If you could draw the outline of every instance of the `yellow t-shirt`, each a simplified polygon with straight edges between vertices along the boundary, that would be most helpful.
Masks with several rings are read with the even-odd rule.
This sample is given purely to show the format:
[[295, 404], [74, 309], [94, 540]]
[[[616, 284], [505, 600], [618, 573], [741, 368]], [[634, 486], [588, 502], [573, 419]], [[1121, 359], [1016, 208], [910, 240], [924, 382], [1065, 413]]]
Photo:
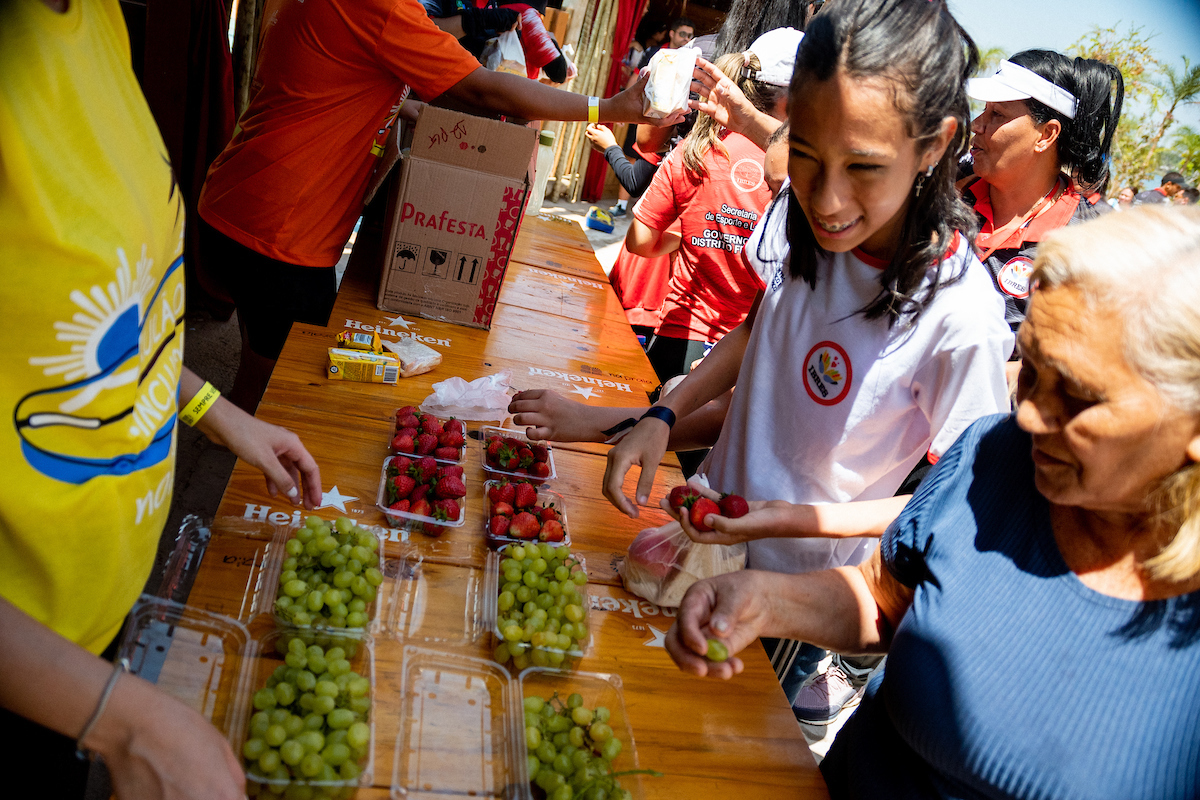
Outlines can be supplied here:
[[0, 562], [0, 594], [55, 631], [97, 653], [115, 636], [149, 574], [172, 496], [178, 386], [183, 354], [184, 279], [181, 259], [184, 210], [163, 143], [131, 68], [128, 37], [117, 0], [72, 0], [66, 14], [56, 14], [38, 0], [6, 0], [0, 4], [0, 298], [6, 323], [0, 328]]

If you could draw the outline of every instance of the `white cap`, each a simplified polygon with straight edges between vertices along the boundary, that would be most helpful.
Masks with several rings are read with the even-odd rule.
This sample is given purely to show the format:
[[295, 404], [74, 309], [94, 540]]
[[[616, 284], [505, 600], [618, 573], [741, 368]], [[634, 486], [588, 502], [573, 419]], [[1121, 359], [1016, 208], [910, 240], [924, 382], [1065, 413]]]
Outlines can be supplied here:
[[967, 92], [970, 97], [986, 102], [1002, 102], [1032, 98], [1061, 113], [1071, 120], [1075, 118], [1077, 100], [1070, 92], [1028, 69], [1006, 60], [1001, 63], [996, 73], [989, 77], [967, 80]]
[[792, 78], [797, 50], [804, 34], [794, 28], [786, 27], [772, 30], [763, 34], [754, 41], [746, 51], [757, 55], [762, 67], [757, 72], [743, 67], [743, 76], [760, 82], [783, 87], [789, 86]]

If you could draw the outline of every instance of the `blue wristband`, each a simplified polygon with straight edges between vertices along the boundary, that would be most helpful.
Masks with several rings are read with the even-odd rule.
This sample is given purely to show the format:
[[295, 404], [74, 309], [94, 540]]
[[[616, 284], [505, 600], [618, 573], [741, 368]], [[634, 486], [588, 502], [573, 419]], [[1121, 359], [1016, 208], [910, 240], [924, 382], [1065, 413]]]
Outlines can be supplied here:
[[672, 429], [676, 421], [676, 415], [670, 408], [659, 406], [651, 406], [640, 419], [655, 418], [659, 419], [665, 422]]

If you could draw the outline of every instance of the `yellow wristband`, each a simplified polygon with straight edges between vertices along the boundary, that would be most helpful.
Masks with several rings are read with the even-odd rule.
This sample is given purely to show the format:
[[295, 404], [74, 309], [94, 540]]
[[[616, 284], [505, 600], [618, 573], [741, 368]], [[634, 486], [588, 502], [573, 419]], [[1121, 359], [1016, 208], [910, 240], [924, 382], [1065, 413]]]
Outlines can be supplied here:
[[597, 124], [599, 121], [599, 106], [600, 98], [596, 96], [592, 96], [588, 98], [588, 120], [589, 124]]
[[195, 426], [220, 396], [220, 392], [210, 383], [206, 382], [186, 406], [180, 410], [178, 416], [180, 421], [189, 426]]

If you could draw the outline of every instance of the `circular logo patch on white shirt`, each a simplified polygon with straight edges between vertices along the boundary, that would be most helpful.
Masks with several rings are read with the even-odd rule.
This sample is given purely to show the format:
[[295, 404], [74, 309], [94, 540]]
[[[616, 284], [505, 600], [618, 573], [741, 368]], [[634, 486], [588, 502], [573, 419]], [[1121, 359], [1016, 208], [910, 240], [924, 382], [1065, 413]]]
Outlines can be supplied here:
[[738, 189], [744, 192], [751, 192], [757, 190], [763, 183], [765, 179], [765, 171], [761, 162], [749, 158], [740, 160], [733, 164], [730, 175], [731, 180]]
[[829, 341], [821, 341], [810, 350], [805, 360], [805, 387], [809, 396], [818, 404], [831, 406], [840, 402], [848, 393], [852, 379], [852, 368], [850, 360], [844, 349], [836, 343]]
[[1033, 269], [1033, 262], [1030, 258], [1023, 256], [1016, 256], [1004, 264], [997, 277], [997, 282], [1002, 291], [1009, 296], [1019, 299], [1023, 299], [1029, 297], [1030, 279]]

